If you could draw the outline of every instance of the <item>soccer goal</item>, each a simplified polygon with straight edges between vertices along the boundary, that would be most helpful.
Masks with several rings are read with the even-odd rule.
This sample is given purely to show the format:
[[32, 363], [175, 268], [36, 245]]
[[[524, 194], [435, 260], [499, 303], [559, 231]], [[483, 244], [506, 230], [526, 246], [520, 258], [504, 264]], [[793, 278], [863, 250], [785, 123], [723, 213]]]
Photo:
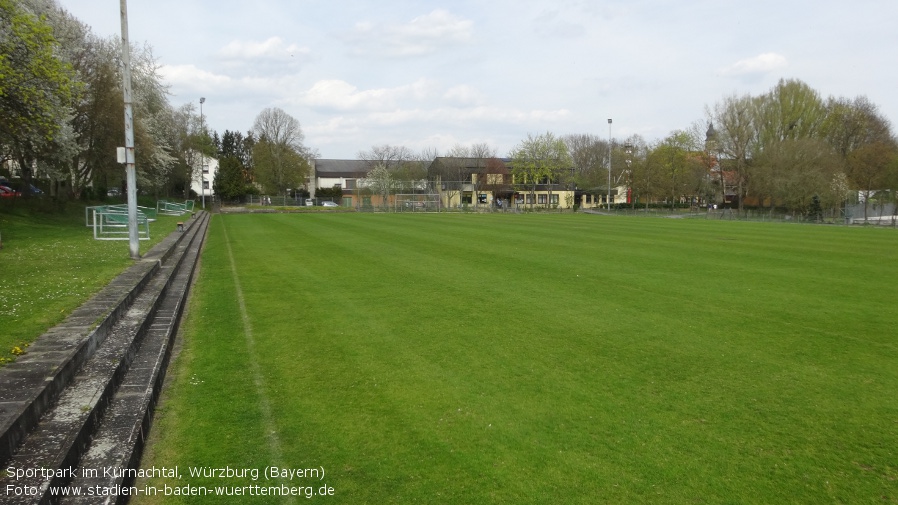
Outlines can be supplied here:
[[[116, 208], [115, 206], [110, 206], [106, 207], [94, 207], [91, 212], [91, 225], [93, 229], [94, 239], [99, 240], [129, 240], [130, 236], [129, 225], [129, 221], [127, 209]], [[146, 214], [138, 210], [136, 218], [136, 224], [138, 235], [138, 240], [150, 240], [149, 220]]]
[[[85, 223], [86, 227], [92, 228], [96, 226], [96, 217], [99, 215], [113, 215], [122, 214], [127, 215], [128, 211], [128, 204], [118, 204], [114, 205], [106, 205], [85, 207]], [[141, 206], [137, 206], [138, 214], [143, 215], [148, 222], [155, 222], [157, 215], [156, 209]]]
[[165, 200], [159, 200], [157, 203], [156, 213], [164, 215], [168, 215], [179, 216], [193, 211], [194, 205], [194, 200], [187, 200], [182, 203], [178, 202], [173, 202]]
[[398, 212], [436, 212], [440, 210], [440, 195], [429, 193], [427, 194], [397, 194], [395, 200], [395, 210]]

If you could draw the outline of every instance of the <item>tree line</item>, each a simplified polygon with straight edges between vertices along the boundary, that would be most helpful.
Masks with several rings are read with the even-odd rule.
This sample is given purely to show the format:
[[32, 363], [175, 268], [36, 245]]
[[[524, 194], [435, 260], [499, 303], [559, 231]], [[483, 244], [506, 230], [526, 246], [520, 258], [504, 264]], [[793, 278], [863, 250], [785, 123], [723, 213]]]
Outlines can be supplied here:
[[706, 119], [651, 143], [636, 134], [622, 140], [604, 139], [592, 133], [557, 137], [550, 132], [525, 138], [511, 151], [512, 169], [523, 181], [550, 180], [602, 195], [611, 188], [627, 187], [630, 206], [654, 202], [731, 205], [741, 211], [747, 205], [780, 209], [806, 216], [825, 208], [836, 209], [860, 195], [864, 201], [895, 201], [898, 184], [898, 144], [889, 122], [868, 98], [823, 97], [801, 80], [780, 80], [771, 90], [758, 96], [731, 95], [706, 108]]
[[511, 151], [512, 169], [522, 181], [551, 180], [600, 195], [612, 188], [627, 187], [629, 204], [657, 202], [731, 205], [741, 211], [748, 205], [772, 209], [776, 207], [798, 215], [811, 215], [827, 208], [835, 210], [860, 195], [865, 203], [895, 201], [898, 188], [898, 144], [888, 120], [866, 96], [825, 98], [803, 81], [782, 79], [769, 91], [758, 96], [731, 95], [706, 108], [705, 119], [650, 143], [637, 134], [621, 140], [607, 140], [591, 133], [558, 137], [550, 132], [525, 138]]
[[[124, 140], [123, 92], [120, 38], [100, 38], [54, 0], [0, 0], [0, 160], [4, 167], [14, 166], [23, 179], [23, 187], [30, 188], [38, 173], [53, 198], [103, 198], [111, 188], [124, 188], [124, 171], [114, 155]], [[212, 183], [224, 194], [235, 195], [257, 190], [256, 181], [273, 192], [303, 183], [311, 157], [317, 154], [303, 146], [304, 137], [298, 121], [279, 109], [264, 109], [246, 134], [228, 131], [220, 136], [206, 127], [194, 103], [173, 105], [149, 44], [131, 48], [135, 152], [139, 190], [153, 196], [190, 198], [191, 183], [202, 181], [203, 158], [220, 158], [222, 176]]]
[[[502, 193], [511, 190], [508, 175], [513, 177], [516, 191], [534, 193], [537, 188], [575, 189], [595, 196], [597, 201], [621, 187], [628, 193], [613, 198], [619, 207], [624, 202], [631, 206], [662, 202], [675, 206], [687, 204], [729, 206], [742, 211], [746, 205], [773, 210], [778, 208], [793, 214], [819, 217], [825, 208], [834, 213], [860, 196], [866, 206], [871, 202], [895, 202], [898, 185], [898, 144], [888, 120], [868, 98], [823, 97], [803, 81], [782, 79], [768, 92], [758, 95], [731, 95], [706, 108], [705, 118], [651, 143], [638, 134], [624, 139], [611, 139], [588, 133], [559, 136], [551, 132], [529, 134], [510, 150], [504, 162], [498, 159], [496, 150], [485, 144], [457, 145], [445, 153], [448, 159], [432, 165], [421, 164], [420, 160], [437, 156], [431, 149], [416, 157], [405, 147], [382, 146], [358, 153], [361, 160], [373, 160], [382, 168], [376, 173], [378, 180], [387, 180], [391, 166], [394, 180], [400, 178], [399, 168], [417, 167], [419, 176], [446, 181], [465, 181], [474, 193]], [[449, 194], [461, 190], [459, 185], [443, 185]]]
[[[782, 80], [765, 94], [727, 96], [705, 109], [705, 118], [651, 143], [639, 135], [616, 140], [589, 133], [558, 136], [554, 133], [530, 134], [513, 147], [502, 162], [494, 148], [482, 143], [453, 146], [442, 158], [465, 161], [432, 163], [440, 154], [432, 148], [417, 152], [402, 146], [380, 145], [357, 153], [370, 164], [369, 184], [373, 191], [386, 192], [400, 180], [470, 181], [480, 191], [503, 193], [512, 175], [520, 190], [534, 192], [537, 186], [575, 188], [599, 198], [617, 188], [626, 188], [628, 198], [615, 197], [634, 206], [652, 202], [728, 204], [741, 209], [747, 205], [782, 209], [806, 215], [822, 208], [837, 209], [860, 192], [865, 202], [893, 199], [898, 183], [898, 145], [889, 122], [867, 97], [824, 97], [801, 80]], [[37, 172], [45, 179], [52, 196], [78, 198], [105, 195], [108, 188], [123, 187], [123, 171], [113, 155], [124, 139], [120, 39], [102, 39], [53, 0], [0, 0], [0, 162], [12, 162], [29, 185]], [[217, 195], [229, 200], [250, 193], [282, 194], [304, 184], [316, 152], [305, 145], [300, 122], [279, 108], [264, 109], [246, 133], [226, 130], [220, 135], [207, 129], [194, 104], [172, 105], [150, 45], [132, 48], [134, 119], [138, 188], [156, 197], [191, 197], [190, 186], [202, 176], [201, 160], [211, 156], [219, 159], [219, 171], [212, 184]], [[445, 191], [461, 191], [459, 186], [447, 185]], [[472, 180], [471, 171], [483, 174]]]

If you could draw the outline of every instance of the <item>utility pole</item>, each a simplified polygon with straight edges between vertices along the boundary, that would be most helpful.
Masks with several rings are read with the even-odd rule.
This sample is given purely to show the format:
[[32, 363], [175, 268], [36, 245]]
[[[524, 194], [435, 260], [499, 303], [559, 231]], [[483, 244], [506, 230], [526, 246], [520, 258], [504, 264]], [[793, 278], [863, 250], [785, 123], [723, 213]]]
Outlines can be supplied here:
[[608, 147], [609, 151], [608, 164], [608, 176], [607, 199], [607, 208], [610, 212], [611, 206], [611, 182], [612, 160], [613, 149], [612, 140], [611, 130], [612, 126], [612, 119], [610, 118], [608, 119], [609, 131], [609, 142]]
[[139, 251], [139, 243], [137, 217], [137, 200], [133, 121], [131, 76], [130, 65], [130, 49], [128, 31], [127, 8], [126, 0], [120, 0], [123, 73], [124, 107], [125, 133], [125, 152], [129, 240], [130, 257], [135, 260], [140, 258]]
[[200, 105], [201, 127], [200, 135], [201, 134], [200, 154], [201, 162], [201, 192], [202, 208], [205, 209], [205, 192], [206, 170], [203, 151], [205, 138], [205, 132], [203, 116], [203, 105], [205, 101], [205, 97], [201, 97], [199, 101]]

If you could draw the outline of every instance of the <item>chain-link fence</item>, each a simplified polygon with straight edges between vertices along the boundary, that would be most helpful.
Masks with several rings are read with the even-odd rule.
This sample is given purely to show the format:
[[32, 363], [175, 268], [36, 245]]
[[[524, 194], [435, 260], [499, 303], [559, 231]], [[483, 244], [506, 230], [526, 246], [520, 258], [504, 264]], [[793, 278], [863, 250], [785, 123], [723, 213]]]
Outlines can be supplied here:
[[413, 181], [393, 181], [390, 185], [377, 188], [356, 186], [343, 189], [343, 197], [309, 198], [293, 193], [285, 195], [247, 195], [238, 200], [222, 202], [214, 200], [215, 206], [270, 207], [274, 208], [325, 207], [351, 209], [362, 212], [450, 212], [473, 213], [510, 213], [583, 212], [616, 215], [665, 217], [724, 220], [850, 224], [865, 223], [898, 226], [898, 210], [895, 203], [869, 203], [865, 212], [863, 203], [851, 204], [835, 209], [820, 209], [814, 215], [791, 212], [781, 208], [719, 208], [681, 204], [672, 209], [669, 204], [613, 203], [609, 210], [601, 197], [571, 190], [559, 185], [539, 185], [535, 187], [524, 187], [512, 185], [478, 185], [469, 181], [439, 182]]

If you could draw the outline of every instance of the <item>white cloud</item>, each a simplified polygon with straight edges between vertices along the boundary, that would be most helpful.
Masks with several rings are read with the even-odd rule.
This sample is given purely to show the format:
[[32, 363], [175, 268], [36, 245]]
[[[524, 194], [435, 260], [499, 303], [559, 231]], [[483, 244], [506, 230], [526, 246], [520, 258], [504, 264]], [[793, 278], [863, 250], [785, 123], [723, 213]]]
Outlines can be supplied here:
[[245, 41], [235, 40], [230, 42], [219, 51], [219, 55], [226, 60], [262, 59], [281, 60], [308, 55], [311, 51], [306, 47], [301, 47], [296, 44], [287, 44], [284, 40], [279, 37], [271, 37], [266, 40], [261, 42], [253, 41]]
[[189, 65], [163, 65], [160, 69], [160, 73], [167, 83], [177, 86], [183, 86], [197, 89], [207, 86], [214, 86], [216, 87], [230, 85], [234, 82], [230, 77], [200, 69], [191, 64]]
[[357, 116], [341, 117], [338, 121], [363, 121], [372, 125], [392, 125], [418, 123], [467, 125], [474, 121], [493, 123], [528, 124], [552, 123], [570, 117], [571, 113], [568, 109], [540, 110], [524, 110], [483, 105], [486, 101], [481, 93], [469, 85], [458, 85], [444, 91], [435, 80], [420, 79], [411, 83], [391, 88], [361, 90], [349, 83], [341, 80], [325, 80], [316, 82], [299, 100], [300, 104], [324, 111], [364, 114], [364, 120]]
[[[230, 9], [205, 10], [198, 1], [160, 0], [130, 5], [132, 41], [146, 40], [153, 48], [177, 104], [206, 97], [205, 112], [212, 128], [246, 130], [262, 108], [279, 105], [300, 120], [305, 128], [320, 127], [330, 133], [309, 139], [310, 145], [329, 138], [321, 148], [330, 155], [347, 156], [375, 143], [410, 144], [417, 137], [443, 142], [492, 139], [509, 148], [528, 132], [588, 132], [609, 135], [605, 118], [614, 116], [613, 136], [642, 131], [649, 140], [683, 128], [702, 115], [704, 106], [732, 93], [765, 93], [781, 76], [801, 79], [825, 96], [869, 96], [894, 123], [898, 123], [898, 97], [890, 85], [897, 70], [883, 64], [896, 37], [888, 24], [898, 11], [898, 2], [878, 2], [878, 17], [834, 0], [824, 0], [812, 13], [797, 2], [701, 2], [701, 16], [673, 1], [501, 0], [490, 2], [301, 2], [286, 0], [233, 4]], [[118, 9], [99, 9], [96, 0], [59, 0], [65, 8], [92, 26], [98, 35], [117, 38], [121, 29]], [[170, 17], [170, 12], [186, 10], [188, 15]]]
[[300, 101], [305, 105], [316, 108], [339, 110], [390, 110], [399, 107], [402, 102], [422, 100], [439, 95], [439, 86], [434, 80], [420, 79], [412, 83], [392, 88], [384, 88], [361, 90], [351, 84], [341, 80], [324, 80], [316, 82], [308, 91], [304, 93]]
[[533, 30], [545, 36], [560, 38], [578, 38], [586, 33], [586, 27], [577, 22], [573, 22], [563, 18], [559, 10], [555, 9], [544, 11], [533, 20]]
[[321, 134], [335, 134], [341, 131], [349, 131], [368, 130], [378, 127], [405, 125], [426, 125], [430, 128], [442, 129], [449, 125], [469, 125], [473, 122], [495, 124], [511, 124], [525, 128], [532, 127], [540, 128], [550, 123], [556, 123], [568, 119], [571, 114], [567, 109], [551, 110], [532, 110], [504, 109], [492, 106], [481, 106], [470, 108], [447, 107], [429, 108], [412, 108], [370, 112], [359, 115], [346, 115], [329, 118], [323, 122], [311, 126], [309, 131]]
[[252, 118], [262, 108], [273, 105], [286, 106], [295, 101], [291, 99], [290, 90], [299, 89], [302, 85], [300, 76], [294, 75], [278, 75], [274, 74], [256, 75], [248, 75], [237, 72], [232, 75], [214, 72], [198, 68], [193, 65], [168, 65], [160, 68], [160, 73], [167, 83], [171, 85], [171, 93], [177, 103], [183, 100], [193, 101], [200, 96], [205, 96], [213, 107], [218, 107], [217, 117], [223, 117], [250, 109], [252, 116], [239, 122], [230, 122], [217, 128], [224, 129], [243, 129], [251, 124]]
[[484, 94], [472, 86], [466, 85], [459, 85], [451, 88], [443, 94], [443, 98], [450, 102], [459, 104], [460, 105], [472, 105], [484, 103], [485, 98]]
[[309, 143], [320, 148], [322, 152], [337, 152], [352, 153], [366, 146], [386, 143], [402, 145], [417, 150], [434, 146], [444, 152], [457, 143], [486, 142], [504, 153], [520, 140], [518, 136], [528, 131], [544, 131], [548, 129], [556, 129], [570, 121], [572, 114], [567, 109], [551, 110], [530, 110], [508, 109], [492, 106], [480, 106], [471, 108], [451, 107], [398, 109], [357, 114], [347, 114], [328, 118], [304, 125]]
[[720, 74], [726, 76], [739, 76], [763, 74], [784, 68], [789, 65], [786, 57], [780, 54], [771, 52], [758, 55], [754, 57], [741, 60], [727, 67], [721, 69]]
[[381, 25], [368, 21], [357, 23], [350, 38], [353, 47], [352, 52], [360, 56], [393, 57], [410, 57], [427, 55], [437, 52], [441, 47], [469, 43], [473, 38], [473, 21], [456, 16], [445, 10], [435, 10], [428, 14], [417, 17], [406, 23]]

